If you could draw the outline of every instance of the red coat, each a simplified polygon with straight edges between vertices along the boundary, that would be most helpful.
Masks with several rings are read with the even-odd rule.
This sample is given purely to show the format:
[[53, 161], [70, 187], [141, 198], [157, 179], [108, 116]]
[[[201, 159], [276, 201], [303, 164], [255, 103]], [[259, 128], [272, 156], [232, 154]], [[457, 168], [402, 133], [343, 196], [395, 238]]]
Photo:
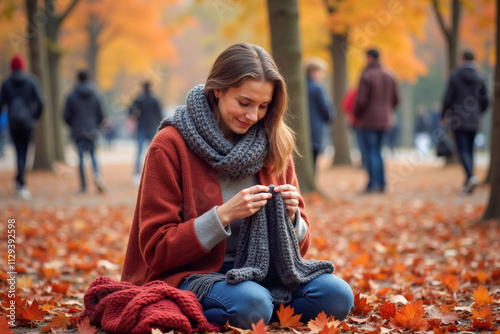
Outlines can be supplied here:
[[[176, 288], [183, 278], [192, 274], [217, 272], [221, 269], [225, 254], [225, 241], [220, 242], [212, 250], [206, 250], [198, 240], [194, 226], [194, 219], [216, 206], [223, 204], [223, 198], [216, 170], [195, 154], [187, 145], [178, 131], [174, 127], [169, 126], [160, 131], [155, 137], [147, 155], [138, 195], [135, 213], [122, 273], [122, 281], [130, 282], [139, 286], [154, 280], [162, 280]], [[291, 156], [288, 167], [278, 178], [272, 176], [268, 167], [258, 172], [259, 182], [264, 185], [276, 185], [291, 184], [299, 188]], [[302, 257], [307, 251], [310, 240], [309, 228], [306, 236], [299, 246]], [[304, 211], [304, 202], [301, 197], [299, 204], [301, 217], [310, 225]]]

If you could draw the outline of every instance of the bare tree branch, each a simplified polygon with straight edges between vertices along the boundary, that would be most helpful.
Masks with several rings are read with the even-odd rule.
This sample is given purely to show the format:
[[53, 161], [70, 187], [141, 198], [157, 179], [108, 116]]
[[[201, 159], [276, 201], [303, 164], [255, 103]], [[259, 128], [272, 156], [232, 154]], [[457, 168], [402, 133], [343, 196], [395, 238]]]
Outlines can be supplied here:
[[66, 9], [57, 19], [57, 25], [59, 26], [66, 18], [69, 14], [74, 8], [78, 2], [80, 0], [73, 0], [69, 6]]
[[445, 25], [444, 22], [443, 18], [439, 10], [438, 1], [436, 0], [432, 0], [433, 6], [434, 11], [440, 27], [447, 40], [450, 41], [451, 39], [451, 31], [448, 30]]

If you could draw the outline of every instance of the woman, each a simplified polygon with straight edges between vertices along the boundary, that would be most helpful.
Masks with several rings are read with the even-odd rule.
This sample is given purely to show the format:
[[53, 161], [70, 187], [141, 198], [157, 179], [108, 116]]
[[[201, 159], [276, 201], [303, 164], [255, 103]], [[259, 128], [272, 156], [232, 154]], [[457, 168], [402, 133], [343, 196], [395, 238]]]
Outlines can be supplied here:
[[[283, 215], [295, 233], [287, 236], [293, 246], [279, 245], [282, 249], [295, 248], [299, 257], [305, 255], [310, 241], [309, 225], [304, 210], [304, 202], [298, 191], [298, 184], [291, 155], [294, 148], [294, 136], [283, 120], [286, 109], [287, 95], [285, 83], [272, 58], [260, 47], [249, 44], [236, 44], [223, 51], [215, 62], [205, 85], [196, 86], [189, 94], [186, 105], [178, 108], [173, 118], [164, 120], [148, 152], [140, 186], [135, 214], [121, 280], [141, 285], [154, 280], [163, 280], [172, 286], [196, 291], [208, 321], [223, 325], [227, 322], [241, 328], [251, 328], [251, 324], [263, 319], [266, 323], [270, 321], [275, 306], [279, 305], [268, 285], [283, 288], [277, 277], [282, 273], [262, 265], [266, 279], [243, 280], [237, 283], [227, 281], [224, 274], [247, 269], [248, 261], [241, 265], [243, 249], [242, 241], [251, 227], [249, 218], [258, 216], [265, 220], [261, 209], [278, 193], [276, 203], [282, 204]], [[313, 271], [297, 275], [306, 284], [290, 283], [281, 291], [290, 290], [289, 303], [305, 322], [323, 311], [340, 319], [345, 318], [353, 306], [353, 294], [347, 283], [331, 273], [334, 267], [321, 261], [311, 262], [296, 260]], [[274, 233], [266, 233], [262, 239], [272, 238], [282, 230]], [[250, 240], [250, 248], [261, 240]], [[260, 246], [265, 248], [270, 246], [263, 241]], [[272, 191], [268, 185], [277, 185]]]

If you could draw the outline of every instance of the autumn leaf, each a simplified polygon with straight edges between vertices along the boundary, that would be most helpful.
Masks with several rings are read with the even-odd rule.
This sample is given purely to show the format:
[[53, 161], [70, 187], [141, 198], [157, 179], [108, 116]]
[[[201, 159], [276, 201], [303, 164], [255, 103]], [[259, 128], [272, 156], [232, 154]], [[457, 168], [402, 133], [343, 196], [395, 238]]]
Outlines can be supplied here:
[[334, 319], [334, 317], [327, 317], [324, 311], [322, 311], [314, 320], [310, 320], [307, 325], [310, 330], [313, 331], [320, 331], [325, 327], [323, 326], [327, 325], [330, 327], [337, 327], [340, 323], [340, 321]]
[[27, 304], [25, 310], [21, 312], [23, 313], [21, 315], [23, 319], [30, 321], [32, 324], [37, 321], [43, 321], [44, 317], [47, 313], [46, 311], [40, 310], [39, 309], [39, 304], [37, 300], [35, 299], [31, 304]]
[[477, 318], [489, 321], [493, 321], [493, 314], [491, 308], [487, 305], [477, 309], [473, 309], [472, 312], [473, 318]]
[[11, 329], [6, 317], [5, 313], [1, 318], [0, 316], [0, 333], [5, 334], [9, 334], [14, 333]]
[[384, 301], [384, 302], [380, 308], [380, 314], [383, 319], [388, 320], [393, 317], [396, 313], [396, 307], [394, 304]]
[[472, 323], [472, 326], [477, 329], [484, 330], [489, 330], [492, 326], [492, 322], [486, 320], [482, 320], [477, 318], [475, 318]]
[[489, 296], [489, 294], [488, 290], [484, 288], [483, 288], [481, 284], [477, 290], [473, 290], [473, 295], [475, 303], [475, 305], [480, 307], [485, 305], [492, 304], [493, 302], [493, 296]]
[[62, 284], [56, 283], [52, 283], [51, 287], [53, 292], [58, 293], [66, 294], [70, 286], [70, 283]]
[[441, 280], [444, 286], [453, 291], [459, 290], [458, 289], [458, 277], [454, 275], [450, 274], [446, 274], [448, 275], [441, 275]]
[[363, 297], [360, 297], [360, 293], [357, 293], [354, 297], [354, 307], [352, 311], [350, 312], [353, 314], [362, 315], [366, 315], [373, 310], [373, 307], [369, 306], [368, 303], [367, 299]]
[[455, 323], [455, 322], [459, 317], [458, 313], [449, 312], [447, 306], [443, 304], [440, 308], [436, 306], [433, 306], [428, 309], [428, 317], [432, 319], [438, 319], [444, 324], [450, 324]]
[[229, 322], [227, 321], [223, 328], [226, 331], [232, 330], [233, 332], [243, 334], [249, 334], [253, 331], [251, 330], [244, 329], [229, 325]]
[[304, 324], [299, 321], [302, 315], [301, 314], [297, 315], [294, 315], [294, 308], [293, 308], [289, 306], [285, 307], [281, 303], [280, 308], [277, 312], [277, 313], [280, 323], [281, 326], [287, 328], [293, 328], [302, 326]]
[[340, 328], [336, 328], [335, 326], [330, 326], [327, 324], [325, 324], [323, 328], [317, 333], [320, 334], [334, 334], [341, 333], [341, 332]]
[[77, 324], [77, 326], [79, 334], [93, 334], [97, 332], [97, 328], [91, 325], [90, 326], [90, 321], [88, 317], [85, 317], [81, 322]]
[[268, 326], [265, 325], [263, 319], [260, 319], [258, 323], [256, 325], [252, 323], [252, 329], [254, 334], [264, 334], [268, 333]]
[[394, 327], [399, 328], [415, 330], [425, 329], [427, 326], [427, 321], [423, 318], [425, 314], [425, 310], [423, 307], [423, 303], [421, 299], [419, 301], [405, 305], [401, 309], [397, 311], [393, 318], [391, 318], [391, 323]]
[[44, 332], [49, 332], [52, 328], [56, 329], [60, 328], [61, 329], [65, 329], [72, 325], [69, 319], [65, 313], [61, 312], [57, 312], [56, 316], [52, 317], [51, 321], [48, 325], [43, 327], [42, 330]]

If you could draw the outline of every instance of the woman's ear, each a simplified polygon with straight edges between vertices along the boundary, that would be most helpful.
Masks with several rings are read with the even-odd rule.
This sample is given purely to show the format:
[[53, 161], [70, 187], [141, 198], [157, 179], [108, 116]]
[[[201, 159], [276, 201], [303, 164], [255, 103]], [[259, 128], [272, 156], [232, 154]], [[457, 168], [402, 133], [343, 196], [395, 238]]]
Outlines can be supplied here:
[[214, 94], [215, 98], [218, 98], [216, 99], [220, 98], [221, 93], [220, 90], [216, 89], [214, 89]]

